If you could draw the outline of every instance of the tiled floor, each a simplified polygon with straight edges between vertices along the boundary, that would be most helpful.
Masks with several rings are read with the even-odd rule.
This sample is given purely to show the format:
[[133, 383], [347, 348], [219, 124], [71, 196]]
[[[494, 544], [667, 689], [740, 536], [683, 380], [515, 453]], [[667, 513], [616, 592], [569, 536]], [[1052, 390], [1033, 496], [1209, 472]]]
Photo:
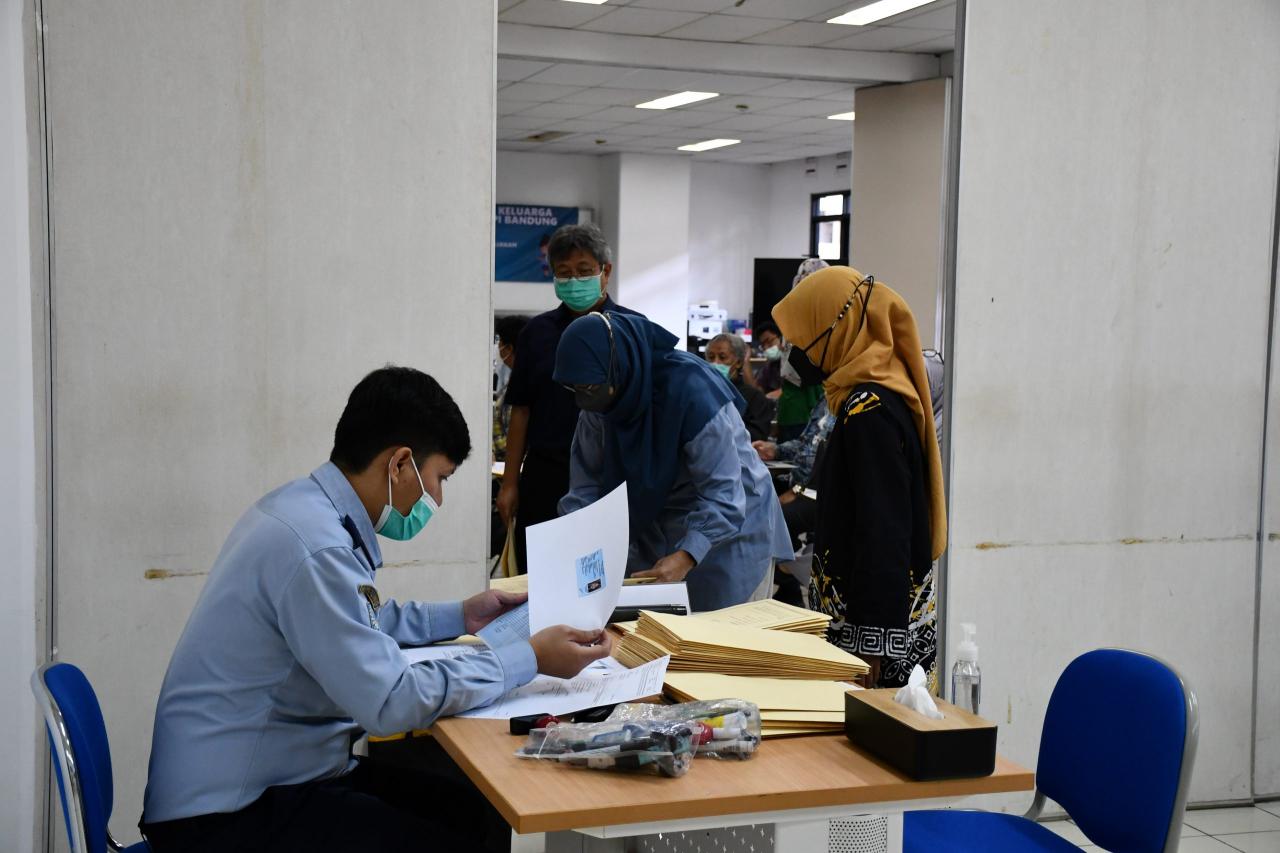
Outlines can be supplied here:
[[[1280, 853], [1280, 802], [1271, 802], [1249, 807], [1190, 810], [1186, 813], [1179, 849], [1180, 853]], [[1083, 832], [1070, 821], [1053, 821], [1044, 825], [1072, 843], [1086, 850], [1100, 850], [1090, 844]]]

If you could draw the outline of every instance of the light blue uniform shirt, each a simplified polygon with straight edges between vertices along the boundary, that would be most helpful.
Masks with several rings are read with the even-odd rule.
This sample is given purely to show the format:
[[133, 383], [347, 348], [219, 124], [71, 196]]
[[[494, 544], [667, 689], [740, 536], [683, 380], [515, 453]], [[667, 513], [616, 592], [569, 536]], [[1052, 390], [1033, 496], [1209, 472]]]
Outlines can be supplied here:
[[[733, 403], [727, 403], [681, 451], [681, 466], [661, 514], [638, 540], [631, 541], [627, 573], [651, 568], [657, 560], [678, 550], [686, 550], [698, 564], [686, 578], [691, 605], [695, 611], [718, 609], [746, 601], [764, 579], [773, 559], [791, 560], [794, 556], [784, 519], [768, 473], [752, 446], [743, 422]], [[582, 411], [575, 434], [570, 461], [570, 491], [559, 504], [561, 515], [590, 504], [602, 496], [601, 482], [608, 422], [599, 414]]]
[[211, 813], [237, 811], [255, 802], [266, 788], [337, 776], [355, 767], [349, 748], [362, 731], [382, 736], [424, 727], [439, 717], [481, 706], [536, 675], [536, 661], [530, 644], [521, 642], [451, 660], [409, 665], [398, 645], [423, 644], [464, 634], [462, 604], [384, 603], [375, 611], [368, 596], [382, 555], [367, 512], [340, 469], [328, 462], [306, 478], [290, 482], [262, 498], [241, 517], [222, 548], [171, 659], [157, 704], [143, 820], [152, 823]]

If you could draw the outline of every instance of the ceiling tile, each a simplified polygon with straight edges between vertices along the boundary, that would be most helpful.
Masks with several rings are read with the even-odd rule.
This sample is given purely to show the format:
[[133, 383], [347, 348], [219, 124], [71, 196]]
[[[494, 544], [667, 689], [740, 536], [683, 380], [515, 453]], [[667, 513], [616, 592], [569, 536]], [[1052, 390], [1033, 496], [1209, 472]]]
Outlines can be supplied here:
[[599, 120], [623, 123], [650, 122], [658, 127], [664, 125], [660, 117], [665, 111], [641, 110], [633, 107], [615, 107], [605, 108], [594, 114]]
[[632, 35], [658, 35], [693, 22], [701, 17], [701, 13], [626, 7], [620, 7], [582, 26], [581, 29], [586, 30]]
[[748, 75], [735, 75], [715, 73], [707, 73], [695, 78], [695, 82], [701, 91], [714, 91], [729, 95], [755, 92], [769, 86], [775, 85], [780, 82], [779, 78]]
[[594, 104], [600, 106], [630, 106], [670, 94], [669, 91], [624, 89], [594, 87], [557, 99], [562, 103]]
[[802, 21], [788, 24], [744, 40], [748, 43], [758, 44], [809, 47], [818, 46], [848, 36], [846, 27], [822, 22], [806, 22]]
[[848, 89], [848, 83], [835, 81], [788, 80], [757, 90], [754, 94], [772, 97], [795, 98], [814, 98], [827, 97], [833, 93]]
[[619, 88], [657, 90], [669, 93], [697, 89], [691, 83], [703, 75], [696, 72], [644, 68], [634, 70], [610, 83], [611, 87]]
[[655, 120], [669, 126], [680, 127], [699, 127], [722, 121], [727, 117], [723, 113], [702, 111], [687, 109], [664, 110], [659, 118], [655, 116]]
[[892, 19], [888, 19], [884, 23], [897, 26], [933, 29], [945, 29], [954, 31], [956, 23], [957, 11], [955, 6], [950, 3], [943, 4], [933, 3]]
[[926, 42], [910, 45], [900, 49], [903, 52], [916, 53], [940, 54], [949, 52], [954, 50], [954, 34], [943, 37]]
[[527, 131], [544, 126], [546, 123], [544, 120], [534, 116], [526, 116], [512, 115], [499, 117], [497, 123], [497, 127], [500, 133], [505, 130]]
[[803, 118], [824, 118], [833, 114], [850, 111], [855, 107], [851, 97], [848, 101], [823, 99], [795, 100], [786, 102], [782, 105], [768, 108], [764, 114]]
[[597, 86], [606, 85], [611, 81], [628, 73], [630, 69], [617, 66], [568, 63], [558, 63], [538, 72], [527, 78], [528, 82], [575, 86]]
[[519, 111], [518, 115], [522, 115], [555, 119], [562, 119], [577, 118], [598, 111], [600, 107], [593, 105], [587, 105], [556, 103], [540, 103], [529, 106], [526, 110]]
[[499, 5], [499, 11], [504, 11], [518, 4], [521, 0], [500, 0]]
[[525, 0], [519, 4], [499, 14], [498, 19], [503, 22], [565, 28], [576, 27], [605, 14], [610, 10], [602, 6], [558, 0]]
[[[755, 113], [774, 107], [793, 103], [792, 99], [762, 96], [752, 93], [747, 94], [738, 94], [709, 100], [696, 105], [700, 111], [739, 114], [746, 112]], [[739, 105], [747, 106], [747, 110], [738, 110]]]
[[884, 26], [853, 28], [862, 30], [843, 39], [828, 43], [826, 48], [889, 51], [951, 35], [950, 31]]
[[792, 120], [784, 116], [759, 114], [755, 115], [746, 114], [732, 117], [704, 126], [717, 132], [728, 130], [761, 130], [777, 126]]
[[[794, 134], [801, 136], [814, 132], [821, 134], [828, 133], [836, 122], [825, 118], [815, 119], [796, 118], [788, 120], [787, 128]], [[847, 132], [852, 138], [852, 129]]]
[[554, 100], [580, 91], [582, 87], [577, 87], [539, 83], [517, 82], [501, 87], [496, 94], [499, 100], [539, 102]]
[[611, 128], [606, 135], [609, 138], [637, 138], [662, 134], [667, 132], [670, 128], [634, 123], [630, 124], [617, 125]]
[[611, 128], [620, 126], [612, 123], [596, 121], [591, 117], [560, 120], [556, 121], [554, 125], [555, 129], [560, 130], [587, 133], [598, 135], [603, 135]]
[[665, 33], [665, 37], [682, 39], [736, 42], [778, 27], [777, 20], [759, 18], [751, 18], [728, 15], [708, 15], [692, 23]]
[[736, 0], [633, 0], [629, 5], [633, 7], [684, 11], [706, 13], [710, 13], [732, 8]]
[[832, 13], [827, 16], [831, 18], [845, 10], [847, 2], [843, 5], [837, 0], [745, 0], [741, 4], [725, 10], [723, 14], [749, 16], [794, 21], [798, 21], [826, 13]]
[[512, 59], [507, 59], [499, 57], [497, 61], [497, 81], [502, 82], [513, 82], [518, 81], [549, 67], [551, 63]]

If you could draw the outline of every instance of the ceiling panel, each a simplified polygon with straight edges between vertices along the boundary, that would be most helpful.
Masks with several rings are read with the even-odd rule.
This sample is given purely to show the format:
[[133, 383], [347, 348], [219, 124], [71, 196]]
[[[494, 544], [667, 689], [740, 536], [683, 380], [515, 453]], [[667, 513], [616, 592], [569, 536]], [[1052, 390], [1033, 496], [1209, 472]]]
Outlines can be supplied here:
[[527, 82], [522, 81], [502, 86], [497, 91], [497, 98], [512, 101], [521, 101], [540, 102], [554, 100], [580, 91], [584, 87], [579, 87]]
[[851, 111], [853, 107], [853, 100], [799, 100], [789, 101], [780, 106], [769, 108], [763, 112], [768, 115], [779, 115], [800, 118], [821, 118], [826, 119], [828, 115]]
[[945, 36], [926, 42], [911, 45], [903, 49], [906, 52], [938, 54], [954, 51], [954, 34], [950, 33]]
[[724, 14], [748, 16], [796, 21], [824, 14], [829, 18], [846, 11], [852, 5], [865, 5], [858, 3], [841, 2], [830, 0], [745, 0], [740, 5], [724, 10]]
[[580, 29], [631, 35], [658, 35], [688, 24], [700, 18], [702, 14], [695, 12], [675, 11], [625, 7], [620, 7], [583, 25]]
[[601, 108], [595, 105], [566, 104], [551, 102], [531, 105], [516, 114], [519, 115], [530, 116], [553, 119], [563, 119], [576, 118], [599, 111]]
[[578, 26], [607, 13], [611, 10], [604, 6], [558, 0], [524, 0], [520, 3], [499, 13], [498, 19], [503, 22], [565, 28], [570, 28]]
[[718, 132], [728, 130], [761, 130], [771, 128], [793, 120], [785, 116], [760, 114], [758, 115], [744, 114], [727, 118], [705, 126]]
[[664, 91], [668, 93], [688, 90], [694, 88], [691, 84], [694, 80], [704, 75], [697, 72], [679, 71], [646, 68], [633, 70], [613, 81], [610, 86], [615, 88], [643, 89]]
[[673, 10], [706, 13], [716, 12], [732, 8], [736, 0], [631, 0], [629, 6], [634, 7]]
[[736, 42], [776, 28], [779, 24], [776, 20], [761, 18], [753, 18], [719, 14], [705, 16], [692, 23], [666, 33], [664, 37], [695, 40]]
[[841, 92], [849, 89], [849, 84], [840, 82], [824, 81], [791, 80], [778, 82], [757, 90], [754, 94], [766, 96], [797, 99], [806, 98], [824, 98], [829, 97], [834, 93]]
[[802, 21], [784, 25], [776, 29], [768, 31], [744, 40], [748, 43], [757, 44], [814, 47], [848, 36], [847, 28], [839, 25]]
[[950, 35], [950, 31], [900, 27], [881, 26], [856, 28], [862, 31], [840, 40], [829, 43], [826, 47], [882, 51], [900, 50], [910, 45], [917, 44]]
[[[696, 104], [698, 110], [706, 112], [718, 112], [734, 114], [745, 112], [758, 112], [769, 108], [793, 103], [792, 99], [763, 96], [753, 93], [733, 95], [712, 99]], [[739, 110], [738, 106], [745, 106], [748, 110]]]
[[512, 59], [498, 58], [497, 63], [497, 78], [499, 82], [512, 82], [521, 80], [540, 71], [550, 67], [551, 63]]
[[891, 19], [887, 19], [883, 23], [897, 26], [934, 29], [943, 29], [954, 31], [957, 13], [956, 7], [952, 4], [940, 5], [935, 3]]
[[606, 87], [592, 87], [557, 99], [558, 102], [567, 103], [594, 104], [601, 106], [631, 106], [669, 94], [667, 91], [612, 88]]
[[612, 128], [621, 126], [606, 122], [600, 122], [588, 117], [589, 118], [557, 120], [554, 124], [554, 129], [564, 131], [588, 133], [594, 136], [605, 136], [612, 132]]
[[545, 83], [580, 87], [608, 85], [611, 81], [627, 74], [631, 69], [615, 66], [568, 63], [557, 63], [532, 75], [525, 79], [529, 82]]

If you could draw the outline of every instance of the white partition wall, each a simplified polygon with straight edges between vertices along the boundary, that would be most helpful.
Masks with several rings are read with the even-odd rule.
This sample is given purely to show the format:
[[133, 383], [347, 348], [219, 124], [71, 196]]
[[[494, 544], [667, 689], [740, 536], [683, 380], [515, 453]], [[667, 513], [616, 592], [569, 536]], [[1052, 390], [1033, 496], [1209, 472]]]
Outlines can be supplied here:
[[950, 79], [938, 78], [910, 83], [863, 88], [857, 92], [851, 203], [850, 263], [860, 271], [884, 280], [905, 298], [917, 320], [922, 344], [926, 347], [936, 346], [937, 305], [942, 279], [942, 262], [945, 152]]
[[[1257, 639], [1254, 792], [1257, 797], [1280, 797], [1280, 344], [1277, 326], [1277, 315], [1272, 313], [1272, 345], [1265, 456], [1264, 508], [1260, 539], [1259, 614]], [[1276, 206], [1280, 212], [1280, 196]]]
[[263, 492], [326, 461], [345, 396], [364, 373], [389, 361], [434, 373], [460, 403], [471, 429], [473, 457], [448, 484], [440, 515], [415, 542], [388, 548], [378, 583], [384, 597], [448, 598], [482, 589], [488, 525], [489, 372], [495, 22], [493, 3], [398, 0], [370, 5], [323, 0], [221, 3], [155, 1], [95, 4], [45, 0], [48, 98], [52, 147], [56, 625], [60, 657], [82, 665], [100, 693], [110, 731], [116, 775], [116, 828], [128, 839], [140, 812], [154, 703], [165, 664], [223, 538], [242, 511]]
[[965, 34], [954, 346], [949, 624], [978, 623], [984, 676], [983, 711], [1001, 724], [1001, 749], [1023, 763], [1034, 764], [1044, 705], [1057, 675], [1076, 654], [1106, 644], [1153, 651], [1177, 665], [1200, 694], [1202, 722], [1192, 800], [1238, 800], [1251, 795], [1256, 557], [1277, 149], [1280, 137], [1280, 6], [1271, 0], [1137, 4], [1082, 0], [976, 0], [969, 4]]

